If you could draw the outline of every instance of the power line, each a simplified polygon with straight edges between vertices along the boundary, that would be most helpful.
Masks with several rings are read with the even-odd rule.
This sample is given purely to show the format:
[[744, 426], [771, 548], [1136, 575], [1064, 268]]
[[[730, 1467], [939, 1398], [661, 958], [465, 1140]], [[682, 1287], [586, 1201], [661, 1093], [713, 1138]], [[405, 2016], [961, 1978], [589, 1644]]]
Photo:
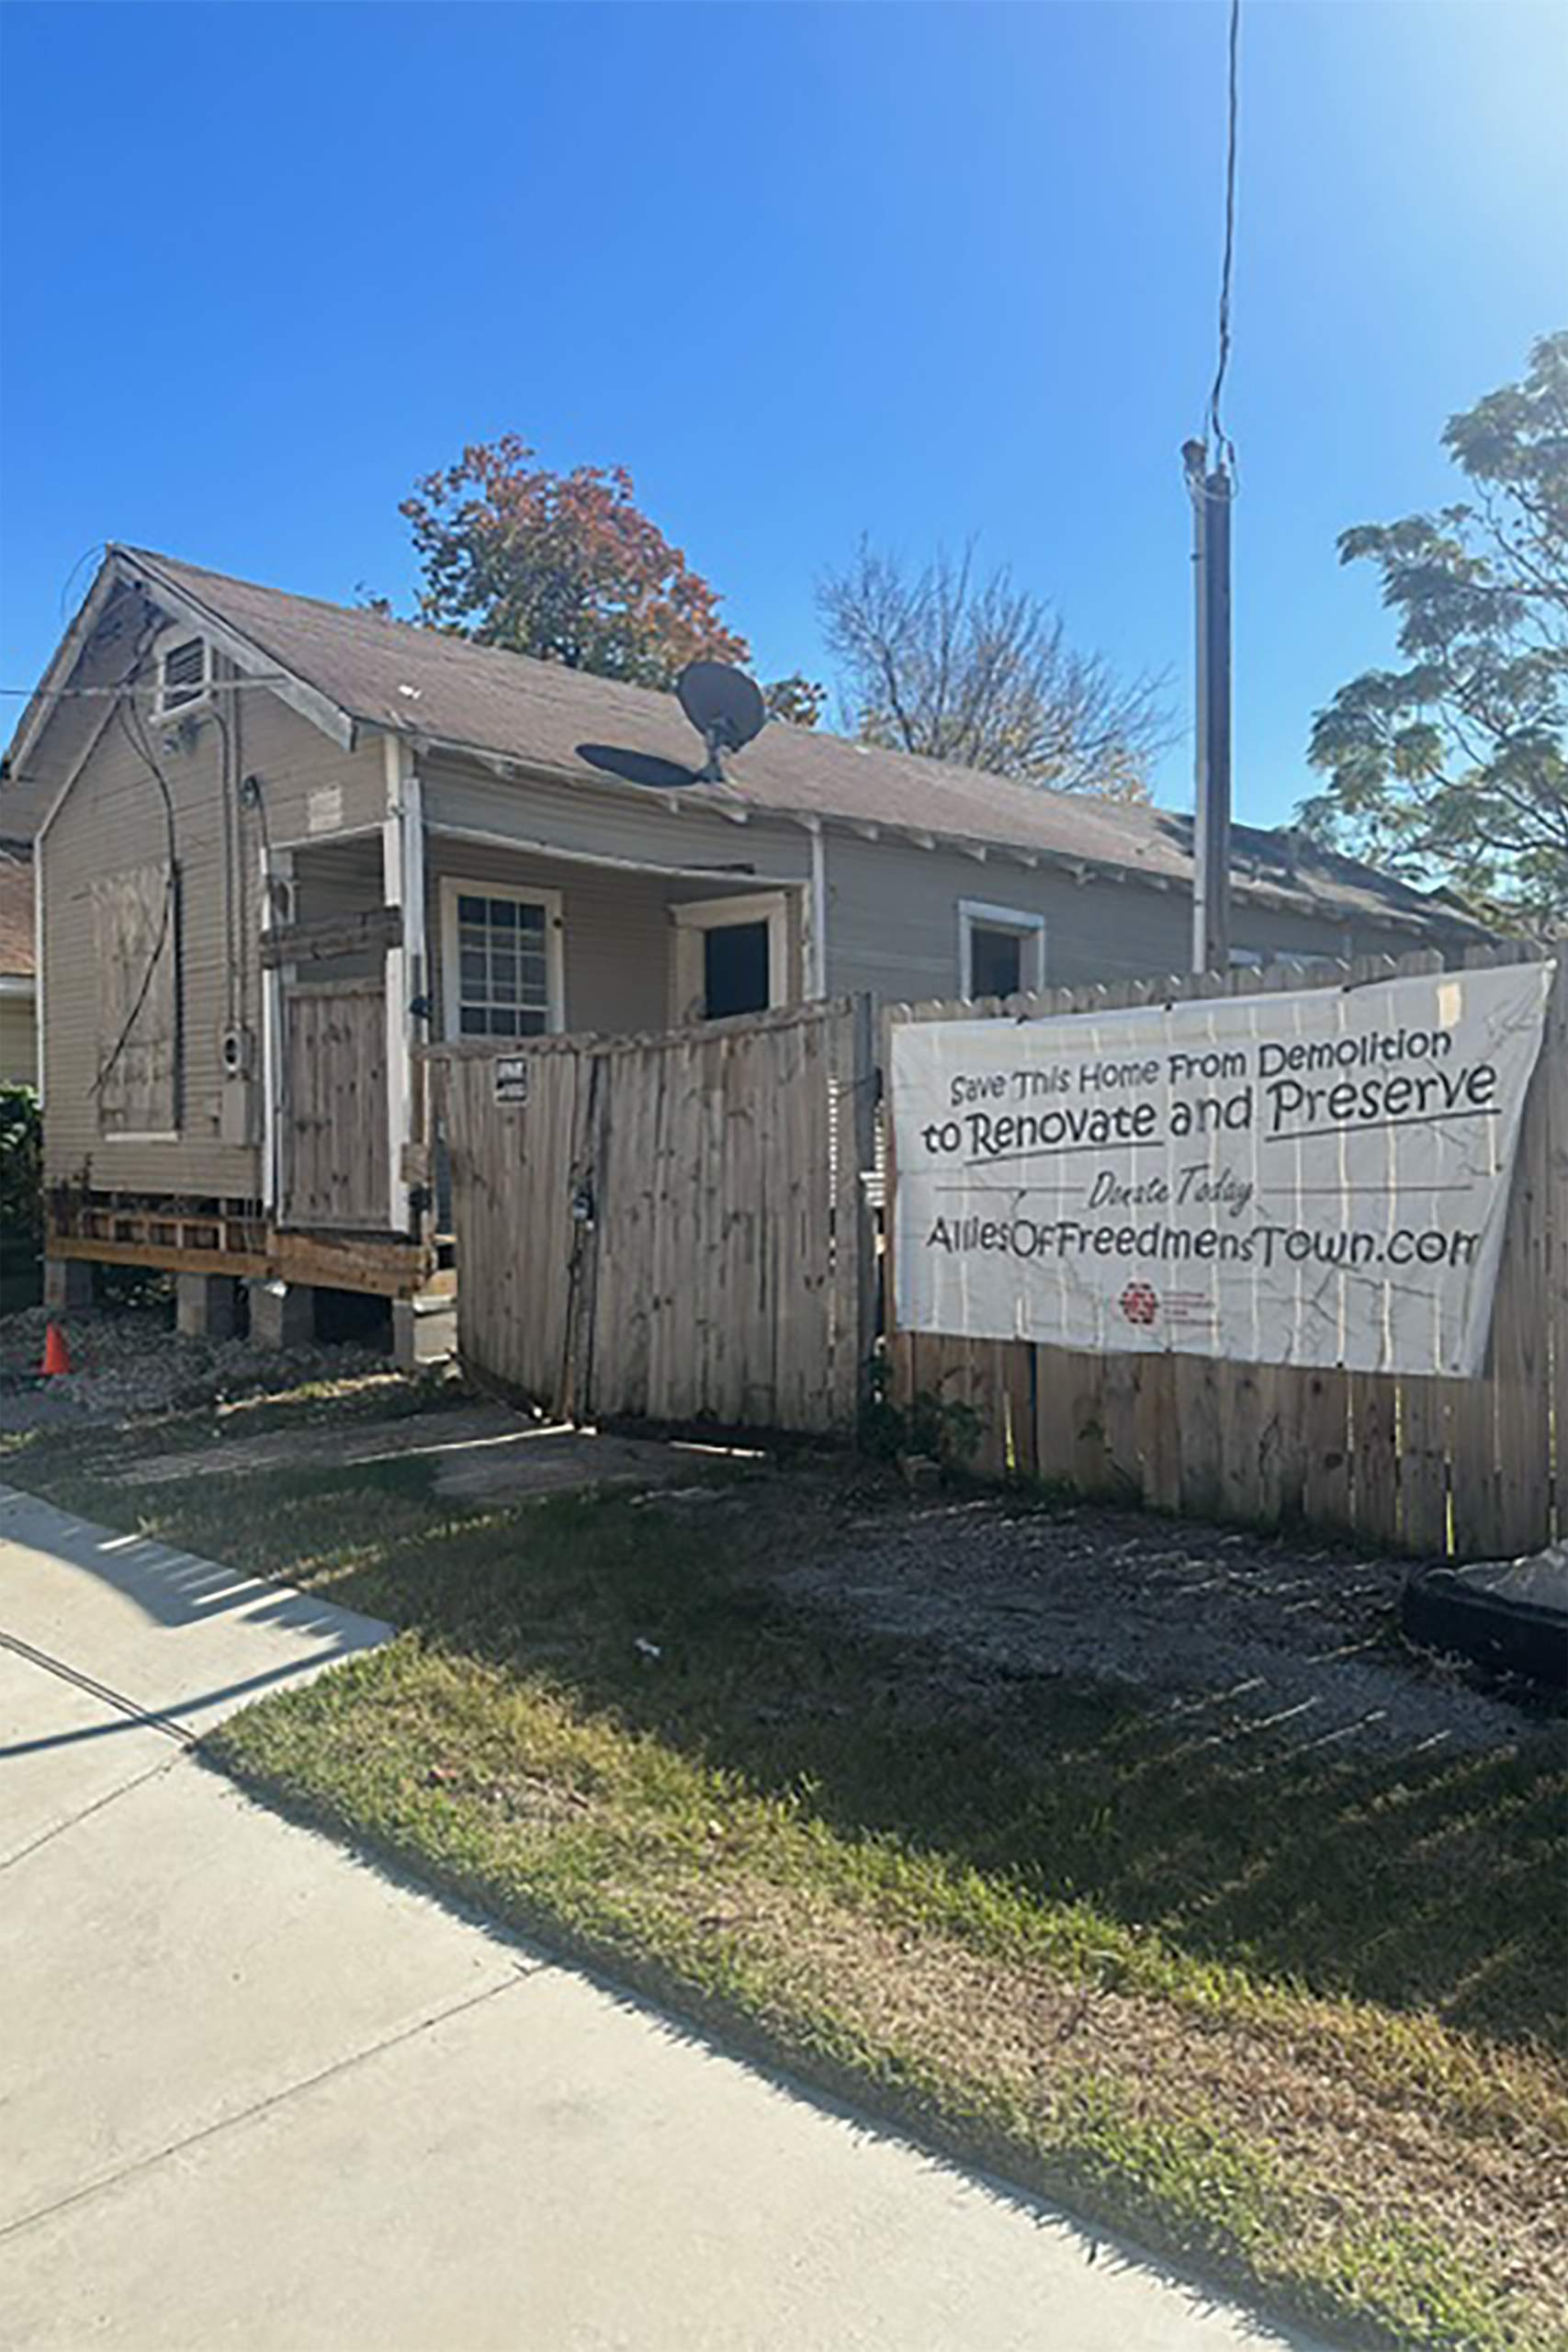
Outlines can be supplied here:
[[1228, 51], [1227, 149], [1225, 188], [1225, 227], [1219, 309], [1217, 367], [1209, 401], [1209, 423], [1218, 463], [1235, 468], [1235, 447], [1224, 427], [1221, 413], [1221, 399], [1231, 351], [1231, 290], [1234, 257], [1238, 104], [1238, 58], [1240, 0], [1231, 0]]
[[63, 582], [60, 592], [59, 607], [62, 619], [65, 617], [69, 600], [74, 582], [87, 564], [107, 552], [107, 542], [95, 542], [83, 551]]
[[[73, 686], [51, 689], [28, 686], [0, 685], [0, 696], [56, 701], [81, 698], [135, 700], [138, 695], [154, 694], [157, 690], [153, 681], [139, 685], [133, 679], [118, 684]], [[211, 680], [201, 691], [202, 698], [256, 686], [270, 686], [292, 682], [291, 673], [254, 673], [231, 680]], [[166, 714], [171, 721], [177, 716], [178, 706]]]
[[[132, 705], [121, 699], [114, 713], [130, 746], [152, 774], [163, 798], [166, 832], [167, 867], [159, 929], [134, 1001], [110, 1052], [100, 1068], [89, 1093], [99, 1095], [123, 1054], [147, 999], [172, 930], [178, 888], [178, 866], [175, 808], [171, 790], [148, 742], [138, 741], [131, 725]], [[177, 969], [175, 1016], [177, 1029], [180, 1019]], [[178, 1053], [175, 1049], [176, 1091], [179, 1086]], [[138, 666], [145, 655], [145, 648], [138, 653]]]

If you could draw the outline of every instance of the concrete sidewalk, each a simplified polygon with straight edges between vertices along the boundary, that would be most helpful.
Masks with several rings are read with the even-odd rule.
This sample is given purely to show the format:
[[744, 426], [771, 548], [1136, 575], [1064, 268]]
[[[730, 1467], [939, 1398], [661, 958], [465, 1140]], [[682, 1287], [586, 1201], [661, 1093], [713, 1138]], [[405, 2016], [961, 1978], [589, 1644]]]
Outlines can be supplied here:
[[849, 2120], [382, 1873], [250, 1801], [190, 1752], [189, 1733], [235, 1704], [385, 1636], [385, 1628], [197, 1561], [115, 1538], [0, 1488], [0, 2334], [8, 2348], [369, 2352], [575, 2352], [575, 2347], [1062, 2347], [1076, 2352], [1200, 2352], [1307, 2341], [1258, 2328], [1046, 2211]]

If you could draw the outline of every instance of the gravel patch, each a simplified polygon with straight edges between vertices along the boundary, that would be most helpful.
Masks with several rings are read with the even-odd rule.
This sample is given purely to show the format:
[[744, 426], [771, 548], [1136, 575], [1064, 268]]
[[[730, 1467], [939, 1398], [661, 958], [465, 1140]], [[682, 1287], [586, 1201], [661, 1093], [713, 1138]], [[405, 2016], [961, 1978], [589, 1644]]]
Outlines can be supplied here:
[[780, 1572], [789, 1594], [874, 1631], [939, 1650], [962, 1681], [1056, 1675], [1123, 1684], [1181, 1721], [1195, 1744], [1254, 1737], [1292, 1751], [1481, 1751], [1541, 1734], [1548, 1710], [1469, 1688], [1456, 1672], [1399, 1644], [1398, 1600], [1408, 1563], [1303, 1542], [1087, 1506], [1051, 1513], [989, 1501], [935, 1504], [897, 1522], [874, 1515], [852, 1525], [846, 1544]]
[[[355, 1343], [313, 1344], [284, 1351], [236, 1338], [221, 1341], [182, 1337], [159, 1309], [107, 1308], [51, 1317], [42, 1307], [23, 1310], [0, 1320], [0, 1426], [13, 1432], [39, 1427], [104, 1425], [220, 1403], [238, 1396], [280, 1393], [312, 1381], [358, 1378], [389, 1371], [385, 1351]], [[39, 1377], [47, 1325], [53, 1320], [67, 1339], [72, 1372], [45, 1380]]]

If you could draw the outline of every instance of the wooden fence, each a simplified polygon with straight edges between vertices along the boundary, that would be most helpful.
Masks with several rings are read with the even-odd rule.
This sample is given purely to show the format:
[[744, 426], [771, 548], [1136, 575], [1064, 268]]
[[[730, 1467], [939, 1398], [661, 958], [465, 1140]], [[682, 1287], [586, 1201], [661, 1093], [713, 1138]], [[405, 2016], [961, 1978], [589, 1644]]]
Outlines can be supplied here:
[[[1195, 1356], [1085, 1353], [1025, 1342], [970, 1340], [888, 1331], [892, 1395], [905, 1405], [920, 1393], [969, 1406], [979, 1417], [981, 1471], [1069, 1483], [1082, 1492], [1198, 1515], [1273, 1524], [1299, 1518], [1386, 1546], [1470, 1557], [1511, 1556], [1568, 1533], [1568, 942], [1563, 943], [1519, 1140], [1484, 1376], [1466, 1381], [1232, 1363]], [[1358, 983], [1444, 968], [1438, 954], [1305, 970], [1290, 968], [1046, 992], [1002, 1004], [958, 1002], [889, 1007], [886, 1022], [1098, 1012], [1178, 1000]], [[1466, 956], [1465, 967], [1533, 959], [1529, 951], [1503, 949]]]
[[[823, 1431], [852, 1429], [875, 1328], [876, 1256], [862, 1175], [879, 1165], [897, 1182], [889, 1142], [878, 1143], [876, 1057], [869, 1002], [857, 999], [629, 1039], [576, 1036], [430, 1049], [431, 1101], [448, 1139], [458, 1261], [458, 1344], [466, 1358], [556, 1413]], [[978, 1472], [1069, 1484], [1086, 1495], [1267, 1525], [1300, 1519], [1385, 1546], [1479, 1558], [1529, 1551], [1568, 1532], [1568, 951], [1548, 1004], [1546, 1038], [1522, 1121], [1484, 1375], [1466, 1381], [1224, 1363], [1199, 1356], [1078, 1352], [1047, 1346], [898, 1333], [887, 1299], [886, 1343], [893, 1399], [906, 1406], [920, 1394], [971, 1407], [979, 1424]], [[887, 1008], [884, 1022], [1098, 1012], [1186, 999], [1357, 984], [1443, 968], [1440, 956], [1050, 991], [1001, 1004], [956, 1001]], [[1529, 959], [1528, 950], [1472, 954], [1467, 966]]]
[[430, 1049], [431, 1103], [446, 1134], [458, 1267], [458, 1340], [463, 1357], [555, 1413], [807, 1430], [852, 1427], [875, 1306], [875, 1245], [860, 1178], [874, 1153], [874, 1028], [868, 1000], [817, 1004], [644, 1037], [574, 1036]]
[[285, 992], [285, 1087], [283, 1109], [283, 1223], [290, 1227], [378, 1231], [389, 1225], [386, 1000], [378, 978], [288, 987]]

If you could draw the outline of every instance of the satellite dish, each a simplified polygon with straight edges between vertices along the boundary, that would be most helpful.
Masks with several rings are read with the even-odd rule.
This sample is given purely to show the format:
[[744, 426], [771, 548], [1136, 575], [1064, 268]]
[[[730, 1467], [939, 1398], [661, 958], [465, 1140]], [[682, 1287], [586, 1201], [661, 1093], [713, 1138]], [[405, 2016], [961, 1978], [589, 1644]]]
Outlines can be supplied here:
[[708, 758], [700, 781], [724, 782], [720, 752], [739, 750], [759, 734], [767, 716], [761, 695], [754, 681], [739, 669], [708, 659], [689, 662], [677, 680], [677, 692], [683, 712], [706, 743]]

